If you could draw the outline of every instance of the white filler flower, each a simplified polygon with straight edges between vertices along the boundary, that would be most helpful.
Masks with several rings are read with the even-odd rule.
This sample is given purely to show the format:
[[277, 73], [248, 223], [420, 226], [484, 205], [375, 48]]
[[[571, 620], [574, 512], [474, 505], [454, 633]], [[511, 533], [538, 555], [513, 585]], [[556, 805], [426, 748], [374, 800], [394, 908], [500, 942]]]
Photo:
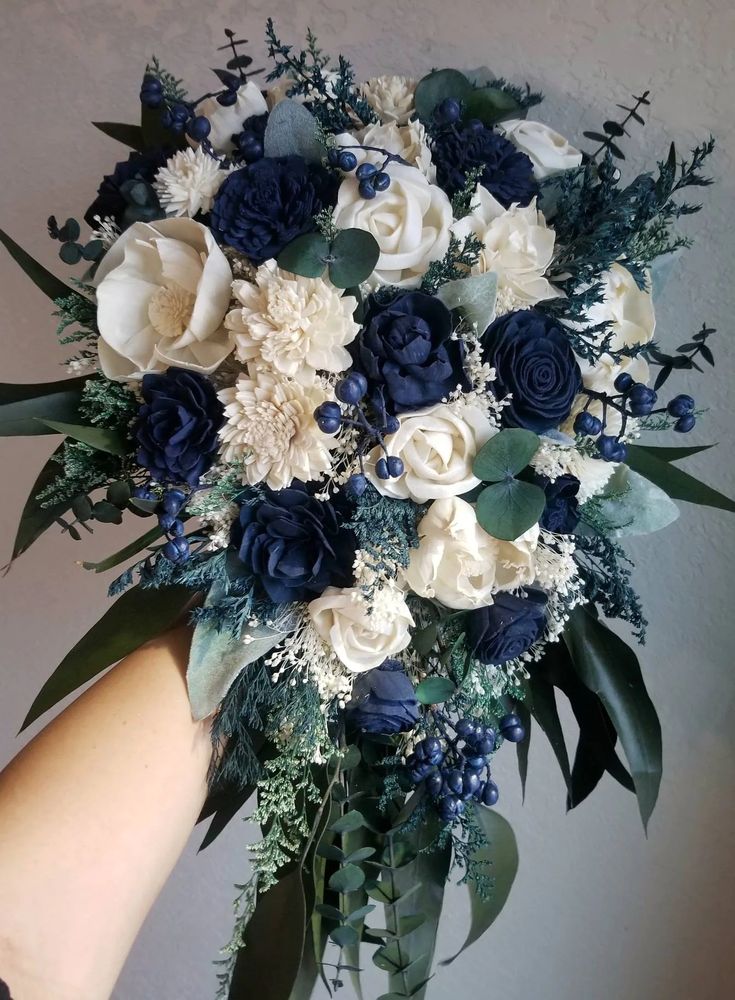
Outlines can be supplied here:
[[408, 585], [417, 595], [436, 599], [448, 607], [460, 610], [472, 609], [493, 604], [493, 594], [500, 590], [512, 590], [531, 584], [535, 577], [534, 553], [538, 544], [539, 526], [535, 525], [514, 541], [502, 541], [492, 537], [479, 526], [473, 506], [456, 496], [435, 501], [419, 524], [420, 545], [412, 550], [405, 576]]
[[498, 277], [496, 314], [529, 307], [545, 299], [563, 297], [563, 293], [544, 277], [552, 261], [555, 242], [555, 230], [546, 226], [544, 215], [537, 209], [535, 199], [527, 206], [513, 205], [507, 210], [482, 186], [478, 185], [472, 203], [472, 212], [453, 225], [453, 232], [460, 240], [473, 233], [484, 245], [478, 263], [471, 269], [474, 274], [493, 272]]
[[391, 179], [390, 186], [370, 200], [364, 199], [358, 191], [359, 182], [353, 174], [346, 176], [340, 185], [334, 217], [335, 224], [341, 229], [353, 227], [371, 232], [379, 245], [380, 255], [371, 279], [375, 283], [406, 287], [416, 287], [432, 261], [440, 259], [448, 248], [452, 213], [451, 205], [447, 196], [439, 187], [429, 183], [420, 169], [399, 163], [390, 163], [386, 169]]
[[185, 216], [192, 217], [199, 213], [206, 213], [210, 211], [219, 188], [231, 170], [222, 168], [218, 160], [207, 153], [200, 146], [195, 149], [188, 148], [175, 153], [157, 173], [154, 182], [154, 187], [157, 193], [162, 207], [168, 216]]
[[402, 592], [393, 584], [387, 584], [377, 592], [373, 600], [368, 600], [359, 588], [329, 588], [318, 598], [308, 604], [308, 613], [315, 630], [332, 649], [340, 661], [352, 672], [362, 672], [379, 666], [385, 659], [402, 651], [410, 644], [410, 628], [414, 623]]
[[366, 472], [373, 485], [383, 495], [398, 499], [411, 499], [421, 504], [429, 500], [461, 495], [479, 485], [480, 481], [473, 475], [472, 466], [477, 451], [496, 433], [490, 421], [480, 408], [467, 406], [460, 409], [444, 404], [438, 404], [424, 410], [415, 412], [401, 418], [399, 431], [385, 439], [386, 446], [390, 454], [400, 457], [404, 465], [404, 472], [400, 477], [382, 481], [375, 473], [375, 463], [382, 454], [379, 448], [374, 449], [367, 458]]
[[173, 366], [211, 374], [233, 349], [223, 322], [230, 303], [232, 276], [230, 266], [208, 228], [190, 219], [171, 218], [150, 224], [136, 223], [126, 230], [104, 257], [95, 278], [97, 289], [100, 364], [105, 375], [114, 380], [137, 379], [147, 372], [160, 371]]
[[345, 347], [354, 340], [360, 326], [352, 319], [358, 301], [322, 278], [307, 278], [282, 271], [274, 261], [266, 261], [256, 272], [254, 282], [238, 281], [233, 282], [233, 293], [241, 306], [229, 312], [225, 322], [235, 346], [235, 356], [244, 363], [254, 362], [257, 367], [268, 367], [283, 375], [310, 382], [316, 369], [334, 373], [342, 372], [351, 365], [351, 358]]
[[307, 386], [264, 370], [248, 371], [239, 376], [235, 386], [221, 390], [218, 395], [225, 406], [226, 423], [220, 431], [221, 442], [220, 460], [241, 466], [243, 482], [254, 484], [263, 482], [274, 490], [287, 488], [295, 478], [305, 481], [318, 479], [331, 468], [330, 448], [335, 446], [334, 439], [320, 432], [313, 415], [315, 409], [330, 397], [317, 379]]

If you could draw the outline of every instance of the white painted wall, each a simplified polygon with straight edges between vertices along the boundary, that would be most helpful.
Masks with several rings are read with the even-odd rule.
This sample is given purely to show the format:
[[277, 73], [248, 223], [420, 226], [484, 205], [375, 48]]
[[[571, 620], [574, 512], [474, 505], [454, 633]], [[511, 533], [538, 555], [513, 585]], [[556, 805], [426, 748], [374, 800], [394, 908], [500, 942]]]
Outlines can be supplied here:
[[[546, 0], [393, 1], [315, 0], [310, 3], [216, 0], [3, 0], [0, 39], [0, 223], [50, 266], [55, 252], [44, 231], [47, 214], [81, 216], [100, 177], [113, 163], [119, 148], [86, 124], [93, 119], [132, 120], [144, 61], [153, 51], [195, 91], [206, 86], [223, 25], [258, 40], [268, 13], [294, 41], [310, 23], [328, 51], [344, 50], [362, 75], [399, 71], [420, 75], [433, 66], [487, 64], [500, 74], [543, 88], [548, 98], [539, 115], [575, 141], [584, 128], [594, 128], [633, 92], [650, 88], [655, 98], [648, 125], [627, 144], [633, 166], [663, 156], [673, 136], [684, 150], [713, 131], [721, 144], [712, 164], [720, 182], [707, 196], [707, 211], [688, 224], [698, 243], [670, 282], [667, 298], [658, 307], [660, 340], [674, 348], [705, 320], [719, 328], [717, 376], [688, 379], [686, 388], [713, 408], [689, 440], [722, 444], [689, 464], [695, 473], [733, 494], [731, 421], [735, 139], [735, 9], [728, 0]], [[429, 993], [435, 998], [516, 997], [531, 1000], [716, 1000], [729, 993], [735, 969], [731, 939], [735, 911], [733, 778], [732, 518], [688, 507], [673, 528], [636, 546], [637, 580], [653, 624], [643, 655], [646, 677], [662, 718], [666, 764], [660, 802], [645, 840], [632, 798], [609, 781], [578, 812], [564, 816], [562, 781], [540, 734], [532, 742], [527, 801], [522, 807], [512, 753], [502, 754], [502, 809], [517, 830], [522, 866], [509, 903], [492, 933], [449, 970], [440, 970]], [[114, 994], [115, 1000], [206, 1000], [213, 992], [212, 958], [229, 933], [231, 884], [245, 876], [247, 829], [238, 822], [203, 857], [195, 857], [196, 836], [150, 916]], [[34, 695], [52, 668], [105, 607], [104, 584], [73, 565], [83, 549], [52, 533], [25, 555], [0, 584], [3, 613], [0, 684], [0, 764], [18, 751], [15, 733]], [[0, 327], [4, 380], [29, 381], [58, 377], [63, 351], [56, 347], [46, 304], [4, 256], [0, 260]], [[2, 551], [8, 554], [18, 512], [51, 445], [42, 439], [2, 441]], [[446, 954], [461, 939], [465, 918], [461, 893], [450, 892], [440, 950]], [[85, 559], [120, 543], [120, 531], [105, 530], [84, 546]], [[383, 990], [375, 976], [365, 994], [372, 1000]]]

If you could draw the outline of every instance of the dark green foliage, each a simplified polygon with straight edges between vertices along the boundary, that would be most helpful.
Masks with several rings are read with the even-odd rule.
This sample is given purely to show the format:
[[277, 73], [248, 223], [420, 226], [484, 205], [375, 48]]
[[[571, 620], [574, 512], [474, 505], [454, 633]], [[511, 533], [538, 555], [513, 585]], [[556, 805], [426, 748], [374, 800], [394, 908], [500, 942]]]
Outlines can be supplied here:
[[443, 258], [430, 264], [422, 280], [421, 290], [429, 294], [436, 294], [437, 289], [446, 282], [463, 278], [478, 261], [483, 248], [482, 242], [473, 234], [468, 234], [462, 242], [455, 236], [451, 234], [449, 246]]
[[544, 98], [543, 92], [537, 91], [532, 91], [530, 85], [527, 83], [522, 87], [512, 83], [501, 77], [499, 78], [493, 78], [488, 84], [494, 88], [500, 90], [509, 95], [518, 105], [521, 110], [526, 111], [542, 102]]
[[656, 344], [648, 344], [645, 350], [646, 359], [661, 368], [654, 383], [654, 389], [658, 390], [667, 380], [673, 371], [690, 370], [694, 369], [700, 372], [703, 370], [697, 362], [697, 358], [702, 359], [713, 367], [715, 363], [711, 348], [706, 343], [709, 337], [717, 331], [713, 328], [708, 328], [704, 323], [701, 329], [693, 335], [692, 341], [679, 346], [674, 354], [666, 354], [659, 349]]
[[478, 182], [483, 172], [483, 167], [474, 167], [469, 170], [466, 175], [463, 187], [453, 195], [451, 200], [452, 208], [452, 212], [455, 219], [461, 219], [470, 212], [472, 208], [472, 204]]
[[185, 100], [187, 96], [187, 92], [183, 86], [183, 81], [179, 79], [162, 67], [157, 57], [154, 55], [146, 66], [145, 73], [155, 77], [162, 83], [164, 100], [168, 104], [174, 104], [179, 103]]
[[643, 125], [644, 121], [639, 111], [641, 107], [651, 105], [648, 99], [649, 91], [645, 91], [642, 96], [632, 96], [636, 103], [632, 109], [622, 105], [617, 106], [626, 112], [626, 116], [619, 122], [608, 120], [603, 123], [602, 132], [585, 131], [584, 136], [600, 143], [599, 148], [591, 155], [595, 159], [601, 152], [610, 153], [614, 158], [625, 159], [624, 154], [617, 144], [615, 140], [629, 134], [625, 127], [631, 119]]
[[606, 617], [622, 619], [630, 624], [639, 642], [644, 643], [646, 628], [648, 623], [643, 614], [640, 598], [631, 585], [631, 562], [623, 548], [611, 540], [600, 535], [576, 535], [575, 540], [575, 558], [583, 580], [583, 592], [588, 601], [599, 606]]
[[325, 131], [336, 134], [354, 127], [354, 117], [358, 118], [364, 125], [377, 121], [377, 116], [355, 86], [354, 72], [350, 63], [340, 55], [336, 69], [336, 78], [328, 82], [325, 76], [330, 60], [319, 48], [316, 37], [309, 28], [307, 35], [307, 48], [296, 53], [291, 45], [285, 45], [276, 35], [273, 20], [269, 17], [266, 27], [266, 39], [268, 46], [268, 54], [274, 62], [274, 68], [266, 78], [270, 81], [286, 76], [293, 78], [295, 82], [288, 92], [290, 96], [302, 95], [308, 97], [312, 104], [311, 110]]
[[[75, 291], [71, 291], [68, 295], [54, 300], [58, 310], [52, 314], [59, 319], [56, 332], [60, 344], [64, 345], [94, 340], [98, 333], [96, 325], [96, 306], [91, 300], [80, 293]], [[67, 333], [68, 327], [77, 326], [79, 328]], [[89, 287], [81, 285], [85, 290]]]
[[417, 527], [425, 509], [411, 500], [396, 500], [381, 496], [374, 487], [368, 486], [367, 490], [356, 502], [356, 508], [349, 525], [355, 533], [359, 548], [368, 553], [372, 559], [374, 569], [378, 571], [385, 569], [393, 573], [395, 566], [407, 567], [411, 548], [419, 545]]

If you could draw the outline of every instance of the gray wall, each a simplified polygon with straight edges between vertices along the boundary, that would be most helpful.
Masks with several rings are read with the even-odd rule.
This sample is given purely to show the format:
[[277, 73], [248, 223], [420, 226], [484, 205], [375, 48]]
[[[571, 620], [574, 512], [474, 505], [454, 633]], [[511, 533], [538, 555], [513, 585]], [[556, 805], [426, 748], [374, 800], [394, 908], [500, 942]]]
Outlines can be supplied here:
[[[0, 57], [1, 224], [42, 260], [54, 265], [54, 248], [43, 232], [47, 214], [81, 216], [102, 173], [111, 167], [119, 148], [86, 124], [93, 119], [132, 120], [144, 61], [153, 50], [195, 90], [207, 87], [223, 25], [259, 40], [266, 15], [273, 14], [288, 38], [297, 40], [309, 22], [330, 52], [342, 48], [363, 75], [395, 71], [422, 73], [434, 65], [490, 65], [497, 73], [544, 88], [548, 98], [540, 115], [573, 140], [585, 129], [597, 127], [631, 92], [651, 88], [655, 97], [649, 125], [628, 143], [633, 164], [665, 155], [671, 136], [685, 149], [713, 131], [721, 142], [712, 166], [720, 182], [707, 196], [707, 210], [688, 225], [698, 242], [672, 279], [658, 311], [660, 340], [674, 348], [704, 321], [719, 328], [717, 377], [692, 377], [687, 387], [712, 410], [691, 437], [696, 442], [721, 441], [720, 448], [691, 461], [690, 467], [708, 481], [733, 494], [731, 419], [735, 140], [735, 9], [728, 0], [553, 0], [534, 2], [314, 0], [312, 4], [226, 0], [3, 0]], [[725, 515], [689, 508], [668, 532], [636, 544], [637, 580], [653, 625], [643, 656], [646, 677], [663, 721], [666, 775], [647, 841], [632, 798], [609, 781], [578, 811], [565, 816], [562, 783], [541, 735], [532, 740], [527, 802], [522, 806], [512, 753], [501, 754], [502, 810], [517, 830], [522, 866], [509, 903], [492, 933], [449, 970], [440, 970], [429, 993], [435, 997], [510, 996], [533, 1000], [715, 1000], [735, 973], [731, 940], [734, 912], [733, 845], [732, 523]], [[105, 608], [104, 581], [86, 574], [74, 561], [116, 549], [123, 533], [101, 529], [83, 548], [52, 532], [20, 560], [0, 583], [3, 606], [0, 687], [0, 764], [22, 745], [13, 734], [47, 673]], [[211, 961], [229, 930], [231, 885], [245, 876], [248, 830], [237, 822], [207, 854], [197, 858], [195, 836], [143, 929], [114, 995], [116, 1000], [204, 1000], [213, 993]], [[63, 352], [56, 346], [46, 304], [4, 256], [0, 260], [0, 324], [4, 379], [29, 382], [57, 377]], [[21, 505], [51, 445], [47, 440], [2, 442], [2, 539], [7, 554]], [[450, 892], [440, 950], [445, 954], [461, 939], [465, 918], [461, 893]], [[373, 979], [366, 993], [372, 999], [383, 991]]]

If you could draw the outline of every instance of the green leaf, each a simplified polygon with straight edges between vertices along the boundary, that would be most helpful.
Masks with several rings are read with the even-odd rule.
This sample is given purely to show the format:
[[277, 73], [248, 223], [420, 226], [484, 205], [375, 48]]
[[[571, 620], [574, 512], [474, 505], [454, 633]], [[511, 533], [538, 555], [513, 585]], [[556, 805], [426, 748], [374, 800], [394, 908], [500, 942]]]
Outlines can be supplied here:
[[333, 942], [341, 947], [349, 945], [353, 945], [357, 943], [359, 939], [359, 935], [356, 929], [349, 925], [343, 925], [330, 931], [329, 936]]
[[591, 506], [595, 513], [595, 524], [601, 519], [603, 532], [607, 537], [614, 538], [652, 533], [666, 527], [679, 517], [679, 509], [663, 490], [622, 463], [616, 469], [601, 494], [595, 497]]
[[95, 449], [118, 456], [124, 456], [129, 452], [129, 447], [125, 437], [120, 431], [106, 428], [70, 423], [47, 419], [38, 417], [39, 422], [57, 432], [84, 443]]
[[54, 432], [39, 421], [40, 419], [77, 421], [79, 417], [78, 406], [87, 376], [45, 383], [27, 384], [0, 383], [0, 436], [15, 436], [46, 435]]
[[339, 230], [330, 247], [329, 276], [332, 283], [339, 288], [347, 288], [358, 285], [371, 275], [377, 263], [380, 253], [379, 245], [371, 233], [355, 228]]
[[106, 491], [106, 499], [111, 503], [121, 509], [125, 509], [131, 497], [131, 487], [129, 482], [125, 480], [120, 480], [111, 484]]
[[461, 72], [451, 69], [434, 70], [422, 78], [417, 85], [415, 95], [415, 107], [421, 122], [430, 123], [435, 107], [448, 97], [462, 101], [466, 99], [473, 90], [471, 83]]
[[509, 895], [518, 867], [518, 851], [515, 836], [510, 825], [495, 808], [490, 809], [477, 805], [472, 805], [474, 815], [488, 839], [488, 846], [475, 853], [478, 860], [489, 862], [488, 872], [494, 877], [494, 886], [488, 898], [480, 897], [474, 882], [467, 883], [470, 896], [471, 912], [471, 926], [465, 942], [457, 953], [440, 964], [447, 965], [454, 961], [492, 925], [502, 909]]
[[500, 431], [482, 446], [473, 463], [473, 471], [475, 476], [484, 482], [493, 483], [501, 482], [515, 476], [528, 466], [540, 446], [540, 438], [533, 432], [519, 428], [508, 428]]
[[375, 847], [363, 847], [357, 849], [348, 855], [345, 860], [350, 863], [358, 863], [374, 856], [375, 852]]
[[70, 508], [70, 502], [66, 500], [43, 507], [37, 499], [40, 493], [64, 472], [59, 460], [63, 449], [63, 442], [56, 450], [44, 466], [34, 484], [22, 512], [11, 558], [11, 562], [30, 547], [52, 524]]
[[137, 125], [113, 122], [92, 122], [91, 124], [106, 135], [136, 151], [141, 152], [145, 149], [142, 126]]
[[25, 252], [7, 233], [0, 229], [0, 241], [16, 262], [40, 290], [52, 300], [68, 296], [73, 290]]
[[558, 712], [553, 685], [545, 680], [538, 670], [531, 670], [530, 689], [532, 700], [531, 714], [546, 736], [558, 761], [567, 790], [571, 789], [571, 772], [567, 748]]
[[252, 1000], [253, 985], [257, 984], [257, 1000], [288, 1000], [297, 978], [303, 957], [306, 932], [306, 906], [300, 868], [296, 868], [281, 877], [273, 887], [259, 895], [255, 910], [245, 930], [244, 945], [238, 953], [229, 994], [229, 1000]]
[[[220, 804], [209, 814], [212, 818], [204, 837], [198, 849], [198, 854], [212, 844], [255, 792], [255, 786], [250, 786], [232, 795], [228, 795], [219, 800]], [[200, 820], [207, 817], [200, 816]]]
[[438, 633], [438, 622], [433, 622], [413, 632], [411, 645], [413, 650], [420, 656], [425, 656], [429, 654], [436, 644]]
[[318, 139], [318, 124], [316, 119], [304, 105], [295, 100], [287, 98], [279, 102], [269, 114], [263, 141], [265, 157], [297, 155], [311, 163], [320, 163], [326, 151]]
[[527, 530], [539, 521], [545, 507], [545, 493], [539, 486], [514, 479], [510, 479], [486, 487], [477, 499], [476, 508], [477, 519], [481, 527], [490, 535], [501, 540], [512, 541], [518, 538]]
[[123, 516], [119, 508], [105, 500], [101, 500], [93, 504], [92, 509], [93, 518], [101, 523], [122, 524]]
[[329, 887], [335, 891], [341, 893], [347, 893], [355, 891], [361, 888], [365, 882], [365, 876], [363, 871], [355, 865], [351, 864], [346, 864], [331, 876], [329, 880]]
[[421, 704], [430, 705], [443, 703], [452, 697], [456, 691], [456, 686], [449, 678], [437, 676], [432, 676], [419, 683], [416, 689], [416, 698]]
[[638, 446], [632, 446], [666, 462], [671, 462], [680, 460], [710, 449], [717, 446], [714, 444], [709, 445], [670, 447]]
[[645, 830], [657, 800], [662, 768], [661, 728], [655, 709], [646, 690], [637, 657], [624, 641], [582, 607], [573, 610], [564, 636], [570, 651], [575, 670], [584, 684], [600, 698], [614, 725], [627, 758], [634, 783], [643, 825]]
[[170, 129], [164, 127], [162, 120], [162, 109], [152, 109], [142, 105], [141, 110], [141, 125], [144, 149], [152, 149], [163, 148], [168, 150], [172, 148], [181, 149], [186, 147], [186, 136], [182, 133], [176, 133]]
[[361, 812], [357, 810], [351, 810], [342, 816], [329, 826], [333, 832], [340, 834], [358, 829], [365, 825], [365, 819]]
[[350, 745], [345, 750], [339, 761], [339, 766], [342, 771], [349, 771], [358, 766], [362, 758], [359, 748], [354, 745]]
[[525, 704], [519, 701], [515, 710], [520, 719], [526, 734], [525, 738], [516, 744], [516, 755], [522, 794], [522, 801], [525, 802], [525, 797], [528, 766], [528, 761], [531, 737], [531, 715]]
[[124, 593], [66, 656], [42, 688], [23, 723], [23, 730], [69, 694], [104, 670], [141, 646], [150, 639], [164, 632], [176, 622], [194, 597], [192, 589], [180, 586], [172, 586], [159, 589], [143, 589], [136, 585]]
[[478, 119], [487, 126], [491, 126], [501, 121], [522, 116], [522, 107], [511, 95], [504, 91], [493, 87], [485, 87], [471, 91], [465, 101], [464, 120]]
[[340, 848], [333, 844], [323, 842], [318, 845], [316, 849], [317, 856], [327, 859], [340, 862], [344, 860], [344, 853]]
[[627, 465], [663, 490], [673, 499], [677, 499], [699, 505], [707, 506], [735, 513], [735, 501], [720, 493], [657, 455], [654, 449], [635, 445], [628, 445]]
[[443, 284], [437, 292], [437, 296], [450, 310], [456, 309], [465, 320], [474, 325], [478, 333], [482, 334], [494, 319], [497, 290], [497, 273], [491, 271], [478, 275], [470, 275], [463, 278], [451, 280]]
[[345, 917], [340, 910], [333, 906], [325, 904], [318, 904], [315, 908], [320, 915], [330, 920], [341, 923]]
[[83, 562], [83, 567], [96, 573], [104, 572], [123, 563], [155, 542], [162, 537], [162, 530], [157, 526], [113, 554], [98, 562]]
[[320, 277], [324, 272], [329, 251], [329, 243], [323, 235], [315, 232], [302, 235], [298, 237], [286, 246], [277, 257], [279, 267], [292, 273], [311, 278]]
[[[215, 711], [233, 683], [245, 667], [269, 652], [289, 633], [271, 628], [265, 624], [246, 625], [242, 636], [236, 636], [226, 627], [219, 629], [208, 620], [199, 620], [194, 628], [187, 672], [187, 684], [193, 719], [198, 720], [205, 719]], [[222, 584], [213, 584], [204, 606], [210, 606], [221, 601], [224, 595]], [[245, 642], [246, 636], [251, 641]]]

